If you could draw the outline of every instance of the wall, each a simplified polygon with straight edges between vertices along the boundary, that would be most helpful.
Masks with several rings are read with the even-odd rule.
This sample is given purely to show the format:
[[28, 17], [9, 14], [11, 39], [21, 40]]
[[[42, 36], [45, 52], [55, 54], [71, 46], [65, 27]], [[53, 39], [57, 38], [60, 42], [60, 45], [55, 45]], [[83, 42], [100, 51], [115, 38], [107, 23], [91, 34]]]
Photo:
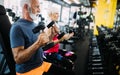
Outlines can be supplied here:
[[4, 0], [0, 0], [0, 5], [4, 5]]
[[96, 26], [95, 25], [94, 28], [94, 34], [97, 35], [98, 35], [98, 33], [96, 29], [96, 27], [97, 26], [99, 26], [103, 25], [109, 28], [113, 28], [114, 24], [114, 19], [116, 11], [116, 8], [117, 0], [98, 0], [98, 3], [96, 7], [95, 18], [95, 24]]

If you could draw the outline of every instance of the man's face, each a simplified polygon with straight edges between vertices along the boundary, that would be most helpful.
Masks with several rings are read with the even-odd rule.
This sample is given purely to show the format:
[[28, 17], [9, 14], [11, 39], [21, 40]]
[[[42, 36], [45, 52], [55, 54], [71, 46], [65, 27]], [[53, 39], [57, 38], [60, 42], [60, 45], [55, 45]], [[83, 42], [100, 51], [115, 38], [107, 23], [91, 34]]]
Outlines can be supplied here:
[[29, 15], [32, 20], [37, 20], [38, 16], [40, 12], [40, 7], [39, 3], [40, 5], [39, 0], [31, 0], [30, 6], [28, 7]]
[[32, 13], [38, 15], [36, 14], [40, 13], [40, 4], [39, 0], [31, 0], [31, 5]]

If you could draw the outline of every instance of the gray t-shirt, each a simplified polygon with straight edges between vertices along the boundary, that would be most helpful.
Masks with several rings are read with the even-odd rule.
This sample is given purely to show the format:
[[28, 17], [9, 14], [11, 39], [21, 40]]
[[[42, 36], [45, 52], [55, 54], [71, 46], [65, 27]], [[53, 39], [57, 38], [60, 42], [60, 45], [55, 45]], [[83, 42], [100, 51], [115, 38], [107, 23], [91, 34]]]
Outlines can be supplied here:
[[[39, 34], [39, 33], [34, 34], [32, 31], [32, 30], [35, 26], [35, 23], [33, 22], [28, 21], [24, 19], [19, 19], [17, 22], [12, 25], [10, 32], [10, 36], [11, 48], [14, 48], [20, 46], [25, 46], [23, 47], [28, 48], [30, 46], [36, 41]], [[31, 58], [27, 61], [21, 64], [16, 64], [16, 72], [20, 73], [24, 73], [29, 71], [41, 65], [43, 61], [43, 52], [42, 48], [40, 48], [35, 52], [37, 53], [33, 54]]]

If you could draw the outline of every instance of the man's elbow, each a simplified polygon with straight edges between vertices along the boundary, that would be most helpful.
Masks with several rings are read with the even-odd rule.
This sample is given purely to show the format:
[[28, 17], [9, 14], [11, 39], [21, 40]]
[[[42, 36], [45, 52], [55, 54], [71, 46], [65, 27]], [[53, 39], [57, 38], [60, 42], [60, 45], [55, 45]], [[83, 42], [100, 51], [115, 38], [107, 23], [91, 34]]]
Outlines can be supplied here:
[[19, 57], [14, 57], [14, 59], [17, 65], [18, 64], [22, 64], [24, 62], [22, 61], [21, 60]]

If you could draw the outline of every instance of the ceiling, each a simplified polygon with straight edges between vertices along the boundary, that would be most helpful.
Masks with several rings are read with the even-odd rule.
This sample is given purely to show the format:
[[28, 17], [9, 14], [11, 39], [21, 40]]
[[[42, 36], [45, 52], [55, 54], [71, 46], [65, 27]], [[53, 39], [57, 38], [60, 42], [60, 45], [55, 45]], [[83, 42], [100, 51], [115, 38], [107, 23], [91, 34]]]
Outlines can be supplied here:
[[[79, 6], [83, 5], [89, 7], [93, 7], [93, 5], [95, 5], [98, 0], [77, 0], [81, 3], [77, 4], [79, 3], [74, 3], [74, 0], [49, 0], [47, 1], [51, 1], [64, 6]], [[120, 0], [117, 0], [117, 9], [120, 9]], [[72, 3], [70, 4], [64, 1], [72, 1]]]
[[[51, 1], [59, 4], [65, 6], [79, 6], [83, 5], [86, 6], [90, 6], [90, 4], [89, 0], [79, 0], [77, 1], [81, 3], [75, 3], [74, 0], [49, 0], [47, 1]], [[65, 1], [71, 1], [71, 4], [70, 4], [67, 2]]]

